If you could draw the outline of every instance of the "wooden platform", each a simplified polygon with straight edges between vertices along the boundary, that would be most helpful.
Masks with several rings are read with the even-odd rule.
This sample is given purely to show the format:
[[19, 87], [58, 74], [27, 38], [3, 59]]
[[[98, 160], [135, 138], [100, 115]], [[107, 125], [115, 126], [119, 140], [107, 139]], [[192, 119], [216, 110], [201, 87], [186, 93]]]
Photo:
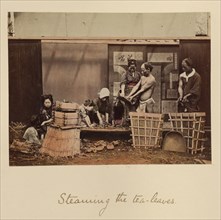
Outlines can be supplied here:
[[111, 132], [115, 133], [113, 132], [120, 133], [127, 133], [131, 132], [131, 129], [129, 128], [113, 128], [115, 127], [111, 128], [113, 127], [103, 128], [91, 128], [85, 127], [87, 128], [81, 128], [81, 131], [90, 132]]
[[124, 128], [126, 127], [105, 127], [107, 128], [95, 127], [91, 128], [87, 127], [77, 126], [61, 126], [53, 124], [49, 125], [52, 127], [59, 128], [63, 130], [74, 129], [80, 129], [81, 131], [92, 132], [115, 132], [119, 133], [124, 132], [122, 133], [127, 132], [125, 133], [130, 132], [131, 132], [131, 128], [130, 127]]

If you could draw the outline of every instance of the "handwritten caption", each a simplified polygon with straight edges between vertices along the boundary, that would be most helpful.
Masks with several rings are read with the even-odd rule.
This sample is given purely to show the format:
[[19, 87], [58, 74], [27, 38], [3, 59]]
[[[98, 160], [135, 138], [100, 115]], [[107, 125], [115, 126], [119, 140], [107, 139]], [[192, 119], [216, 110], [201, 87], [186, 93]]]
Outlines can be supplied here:
[[145, 196], [142, 194], [136, 194], [132, 196], [127, 196], [129, 195], [124, 192], [122, 192], [118, 194], [112, 199], [109, 197], [100, 199], [96, 198], [81, 198], [81, 197], [77, 195], [73, 195], [70, 193], [62, 193], [59, 195], [58, 204], [61, 205], [78, 205], [82, 204], [87, 205], [87, 204], [100, 205], [99, 213], [99, 216], [102, 216], [106, 210], [107, 210], [111, 203], [119, 204], [120, 203], [124, 203], [141, 204], [150, 203], [160, 205], [174, 205], [175, 203], [175, 199], [173, 198], [162, 198], [158, 192], [153, 193], [151, 196]]

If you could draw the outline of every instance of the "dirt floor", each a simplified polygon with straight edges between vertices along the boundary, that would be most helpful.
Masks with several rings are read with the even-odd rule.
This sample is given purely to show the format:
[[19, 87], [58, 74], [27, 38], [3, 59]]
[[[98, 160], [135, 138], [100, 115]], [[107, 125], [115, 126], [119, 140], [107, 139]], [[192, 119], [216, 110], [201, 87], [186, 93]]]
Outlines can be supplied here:
[[29, 144], [22, 139], [22, 135], [24, 131], [24, 125], [18, 125], [10, 126], [10, 132], [9, 157], [10, 166], [20, 166], [65, 165], [89, 165], [134, 164], [211, 164], [211, 147], [209, 138], [205, 145], [205, 149], [202, 153], [198, 153], [194, 155], [187, 153], [182, 153], [166, 151], [162, 150], [160, 147], [156, 148], [150, 148], [146, 149], [142, 148], [133, 148], [132, 141], [130, 135], [126, 134], [98, 134], [84, 133], [81, 139], [81, 148], [80, 153], [71, 157], [53, 157], [39, 153], [40, 146]]

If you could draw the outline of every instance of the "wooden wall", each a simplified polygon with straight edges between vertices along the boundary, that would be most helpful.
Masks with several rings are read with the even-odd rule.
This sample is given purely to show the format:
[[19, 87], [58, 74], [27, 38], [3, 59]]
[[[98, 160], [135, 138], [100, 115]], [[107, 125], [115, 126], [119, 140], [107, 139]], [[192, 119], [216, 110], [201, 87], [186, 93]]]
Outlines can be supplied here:
[[[141, 64], [148, 61], [152, 63], [153, 67], [152, 73], [155, 78], [157, 83], [153, 95], [153, 99], [155, 100], [154, 111], [156, 113], [168, 113], [168, 109], [176, 113], [176, 108], [170, 108], [174, 106], [170, 104], [172, 103], [166, 104], [170, 101], [176, 102], [178, 96], [172, 97], [174, 98], [169, 98], [165, 95], [168, 90], [164, 87], [168, 87], [169, 76], [170, 72], [176, 73], [178, 77], [177, 69], [178, 63], [178, 59], [177, 55], [179, 50], [179, 44], [176, 45], [115, 45], [109, 45], [109, 87], [112, 93], [114, 89], [114, 84], [121, 81], [122, 71], [126, 72], [127, 68], [127, 58], [131, 57], [137, 60], [137, 71], [141, 72], [140, 71]], [[163, 58], [159, 58], [158, 54], [165, 56], [171, 55], [171, 60], [164, 62]], [[174, 85], [174, 90], [177, 94], [177, 87], [178, 86]], [[153, 56], [158, 59], [152, 60]]]
[[42, 63], [43, 85], [43, 92], [47, 94], [53, 94], [54, 100], [67, 100], [72, 102], [76, 102], [82, 104], [84, 100], [89, 98], [91, 99], [96, 98], [98, 93], [102, 87], [108, 87], [108, 73], [107, 75], [108, 49], [107, 44], [86, 44], [46, 43], [42, 43]]
[[178, 53], [178, 64], [179, 72], [182, 72], [180, 63], [183, 58], [190, 57], [193, 59], [194, 66], [202, 78], [202, 95], [200, 103], [201, 111], [205, 111], [207, 115], [206, 124], [210, 125], [211, 110], [210, 83], [211, 74], [210, 69], [210, 40], [181, 40], [179, 46], [165, 46], [132, 45], [128, 46], [122, 45], [117, 46], [105, 44], [72, 44], [42, 43], [37, 40], [19, 40], [21, 41], [9, 40], [9, 109], [10, 113], [9, 115], [10, 121], [25, 121], [33, 114], [39, 112], [40, 103], [39, 99], [41, 94], [46, 93], [52, 93], [55, 100], [62, 100], [64, 99], [81, 103], [87, 98], [93, 98], [97, 96], [97, 92], [103, 87], [109, 87], [111, 91], [113, 88], [113, 82], [119, 80], [119, 76], [116, 76], [113, 69], [113, 51], [117, 49], [129, 51], [142, 51], [144, 56], [142, 61], [137, 62], [140, 69], [140, 65], [144, 60], [148, 60], [146, 52], [165, 52], [172, 51]]
[[[87, 39], [94, 38], [134, 38], [132, 39], [141, 38], [165, 38], [173, 36], [174, 38], [183, 37], [195, 37], [196, 34], [204, 34], [209, 36], [208, 25], [210, 21], [209, 18], [210, 14], [206, 12], [170, 13], [124, 13], [59, 13], [49, 12], [51, 13], [39, 12], [14, 12], [15, 22], [15, 36], [20, 38], [33, 37], [42, 37], [40, 36], [49, 37], [72, 37], [79, 38], [86, 37]], [[128, 4], [125, 4], [125, 8], [128, 10]], [[146, 7], [152, 7], [150, 5]]]
[[42, 93], [42, 74], [41, 51], [41, 41], [37, 40], [18, 40], [20, 41], [9, 40], [9, 122], [14, 121], [25, 121], [29, 120], [31, 115], [39, 113], [40, 105], [40, 97]]

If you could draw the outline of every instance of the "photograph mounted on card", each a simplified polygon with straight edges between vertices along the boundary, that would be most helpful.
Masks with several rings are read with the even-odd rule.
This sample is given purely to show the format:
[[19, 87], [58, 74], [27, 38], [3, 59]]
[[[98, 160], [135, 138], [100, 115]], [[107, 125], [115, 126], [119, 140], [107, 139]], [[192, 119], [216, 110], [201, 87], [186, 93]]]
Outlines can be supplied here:
[[[219, 94], [220, 90], [219, 81], [220, 66], [217, 60], [220, 56], [218, 36], [220, 32], [219, 2], [199, 1], [191, 2], [191, 9], [189, 2], [161, 2], [160, 7], [157, 1], [151, 3], [143, 1], [107, 2], [101, 5], [99, 1], [60, 1], [9, 2], [3, 1], [1, 5], [1, 23], [3, 27], [1, 34], [1, 64], [1, 111], [2, 115], [1, 148], [1, 219], [166, 219], [220, 219], [220, 195], [218, 194], [220, 186], [220, 156]], [[184, 12], [183, 8], [189, 9]]]

